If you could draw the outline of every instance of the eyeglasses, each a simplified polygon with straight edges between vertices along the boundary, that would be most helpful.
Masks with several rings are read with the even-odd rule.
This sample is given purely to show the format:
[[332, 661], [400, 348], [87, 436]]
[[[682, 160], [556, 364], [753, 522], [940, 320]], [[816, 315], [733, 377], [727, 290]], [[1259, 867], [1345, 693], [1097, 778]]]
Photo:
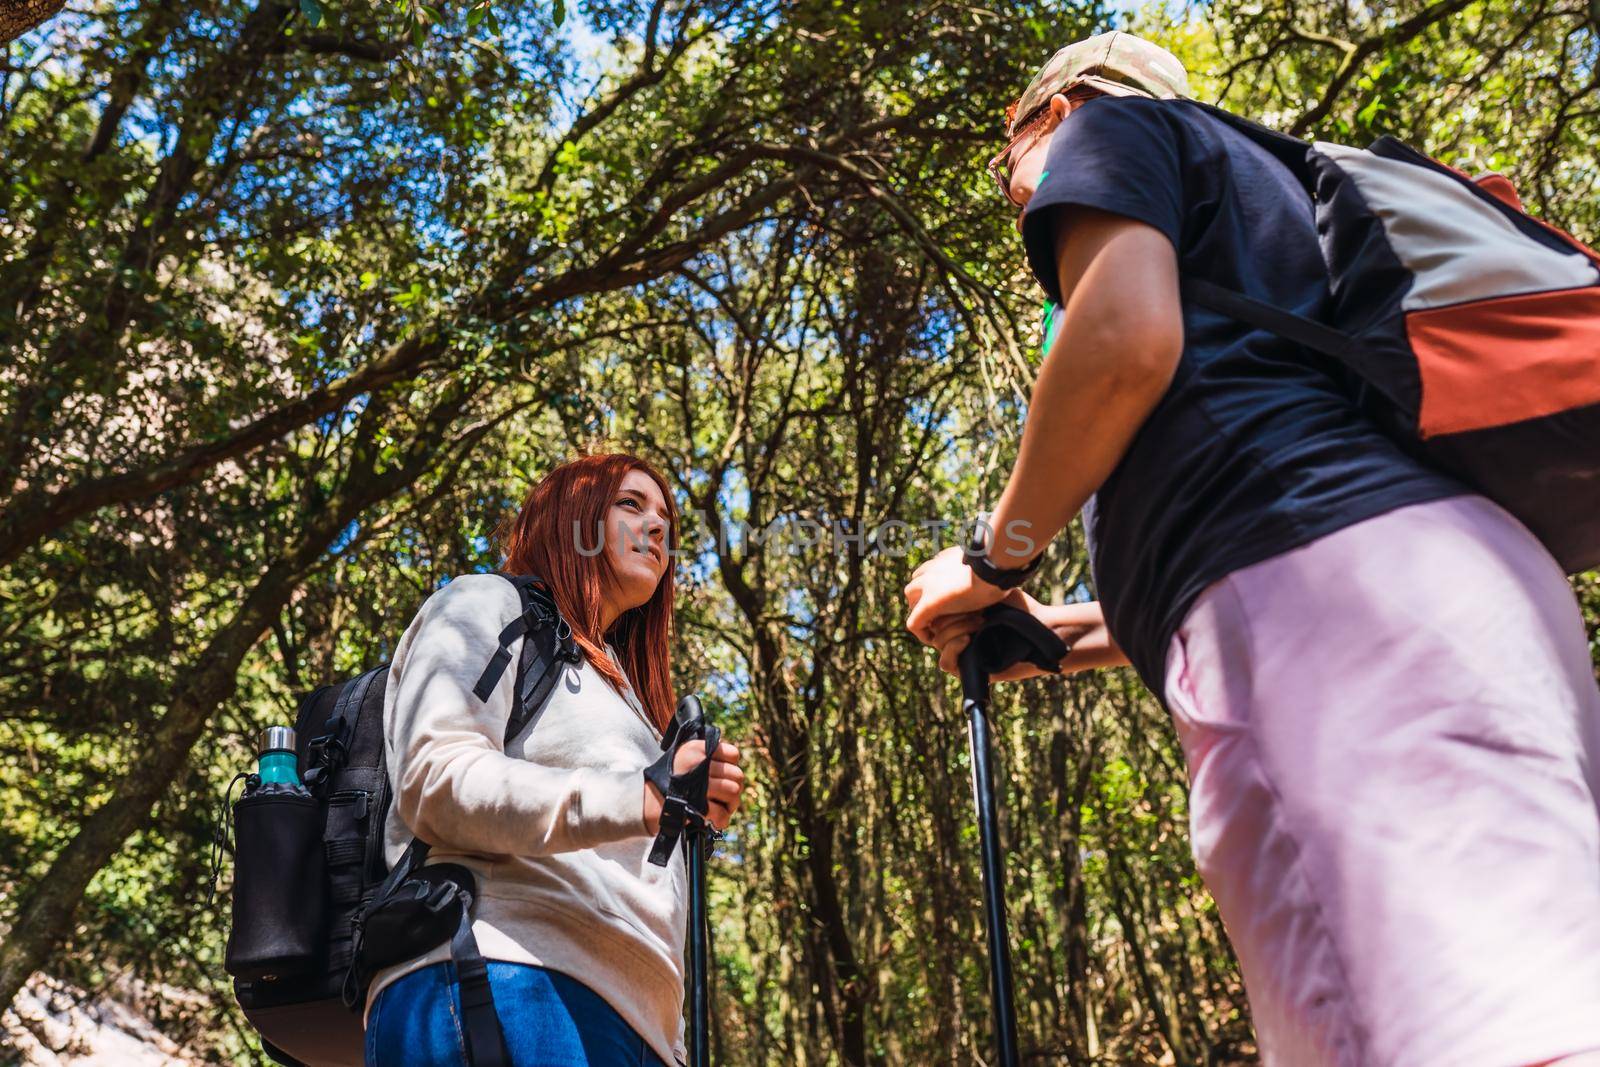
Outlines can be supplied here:
[[[988, 162], [987, 169], [1003, 196], [1015, 206], [1022, 206], [1011, 193], [1010, 157], [1013, 151], [1026, 140], [1037, 138], [1044, 128], [1046, 119], [1050, 116], [1050, 101], [1055, 94], [1051, 94], [1046, 100], [1016, 123], [1012, 135], [1005, 147]], [[1069, 114], [1085, 101], [1101, 94], [1096, 90], [1080, 86], [1073, 86], [1069, 89], [1065, 87]]]

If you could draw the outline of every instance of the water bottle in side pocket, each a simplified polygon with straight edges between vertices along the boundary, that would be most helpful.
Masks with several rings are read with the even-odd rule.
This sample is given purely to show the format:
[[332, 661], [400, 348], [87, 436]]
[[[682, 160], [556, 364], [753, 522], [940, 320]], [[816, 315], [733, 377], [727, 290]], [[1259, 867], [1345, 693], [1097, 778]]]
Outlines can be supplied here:
[[258, 773], [233, 808], [235, 854], [232, 921], [224, 967], [230, 975], [250, 981], [270, 981], [318, 966], [324, 952], [326, 900], [320, 891], [308, 896], [308, 888], [324, 886], [323, 814], [315, 797], [301, 782], [296, 768], [295, 731], [287, 727], [269, 727], [261, 733]]

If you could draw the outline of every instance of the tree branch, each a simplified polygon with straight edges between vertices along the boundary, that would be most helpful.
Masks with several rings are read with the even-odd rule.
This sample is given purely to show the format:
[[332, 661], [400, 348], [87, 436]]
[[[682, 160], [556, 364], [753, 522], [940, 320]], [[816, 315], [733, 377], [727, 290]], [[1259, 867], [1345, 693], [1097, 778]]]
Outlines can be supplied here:
[[0, 42], [10, 42], [54, 16], [64, 5], [65, 0], [0, 0]]
[[[1293, 136], [1303, 136], [1329, 113], [1340, 95], [1368, 58], [1382, 49], [1407, 42], [1430, 27], [1467, 7], [1474, 0], [1441, 0], [1391, 28], [1367, 38], [1345, 51], [1345, 56], [1317, 104], [1301, 115], [1287, 130]], [[1338, 42], [1336, 46], [1345, 47], [1349, 42]], [[1295, 32], [1304, 33], [1295, 27]]]
[[281, 38], [268, 50], [268, 54], [283, 54], [297, 52], [314, 55], [340, 55], [365, 62], [385, 63], [395, 59], [402, 53], [404, 46], [401, 42], [342, 37], [331, 34], [297, 34], [290, 37]]

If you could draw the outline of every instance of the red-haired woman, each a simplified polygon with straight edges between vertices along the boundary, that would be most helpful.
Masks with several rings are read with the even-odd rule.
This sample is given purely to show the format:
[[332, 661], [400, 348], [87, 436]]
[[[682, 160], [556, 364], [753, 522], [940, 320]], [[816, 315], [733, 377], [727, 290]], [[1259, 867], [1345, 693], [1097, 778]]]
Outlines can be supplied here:
[[[548, 583], [585, 659], [561, 678], [533, 724], [502, 747], [502, 734], [512, 707], [513, 671], [507, 671], [487, 702], [474, 697], [473, 686], [502, 629], [521, 613], [513, 585], [494, 575], [467, 575], [451, 581], [428, 600], [401, 639], [392, 661], [386, 708], [387, 758], [394, 799], [386, 836], [392, 862], [414, 834], [432, 845], [431, 860], [463, 864], [473, 871], [479, 888], [471, 917], [508, 1049], [515, 1065], [656, 1065], [682, 1059], [683, 946], [687, 888], [682, 863], [654, 866], [647, 861], [663, 800], [642, 772], [659, 757], [661, 735], [675, 707], [668, 661], [674, 590], [671, 565], [678, 518], [664, 480], [641, 459], [610, 453], [585, 457], [556, 468], [533, 489], [503, 537], [506, 573], [539, 575]], [[458, 988], [446, 945], [376, 975], [368, 999], [367, 1064], [466, 1064]], [[712, 756], [708, 815], [722, 829], [739, 803], [743, 786], [737, 748], [724, 742]], [[703, 742], [680, 747], [673, 771], [687, 771], [704, 761]]]

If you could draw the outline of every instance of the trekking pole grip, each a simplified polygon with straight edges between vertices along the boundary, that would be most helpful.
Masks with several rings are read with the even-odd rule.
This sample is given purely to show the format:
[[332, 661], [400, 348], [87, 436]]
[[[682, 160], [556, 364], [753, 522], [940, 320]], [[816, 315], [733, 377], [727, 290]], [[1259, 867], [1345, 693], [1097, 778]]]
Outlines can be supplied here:
[[985, 667], [985, 649], [980, 646], [975, 636], [958, 656], [958, 670], [964, 700], [971, 702], [986, 702], [989, 696], [989, 672]]
[[983, 624], [957, 659], [964, 697], [971, 702], [987, 700], [990, 676], [1022, 662], [1027, 662], [1049, 673], [1060, 673], [1060, 663], [1072, 650], [1055, 631], [1025, 610], [1006, 603], [997, 603], [983, 610]]

